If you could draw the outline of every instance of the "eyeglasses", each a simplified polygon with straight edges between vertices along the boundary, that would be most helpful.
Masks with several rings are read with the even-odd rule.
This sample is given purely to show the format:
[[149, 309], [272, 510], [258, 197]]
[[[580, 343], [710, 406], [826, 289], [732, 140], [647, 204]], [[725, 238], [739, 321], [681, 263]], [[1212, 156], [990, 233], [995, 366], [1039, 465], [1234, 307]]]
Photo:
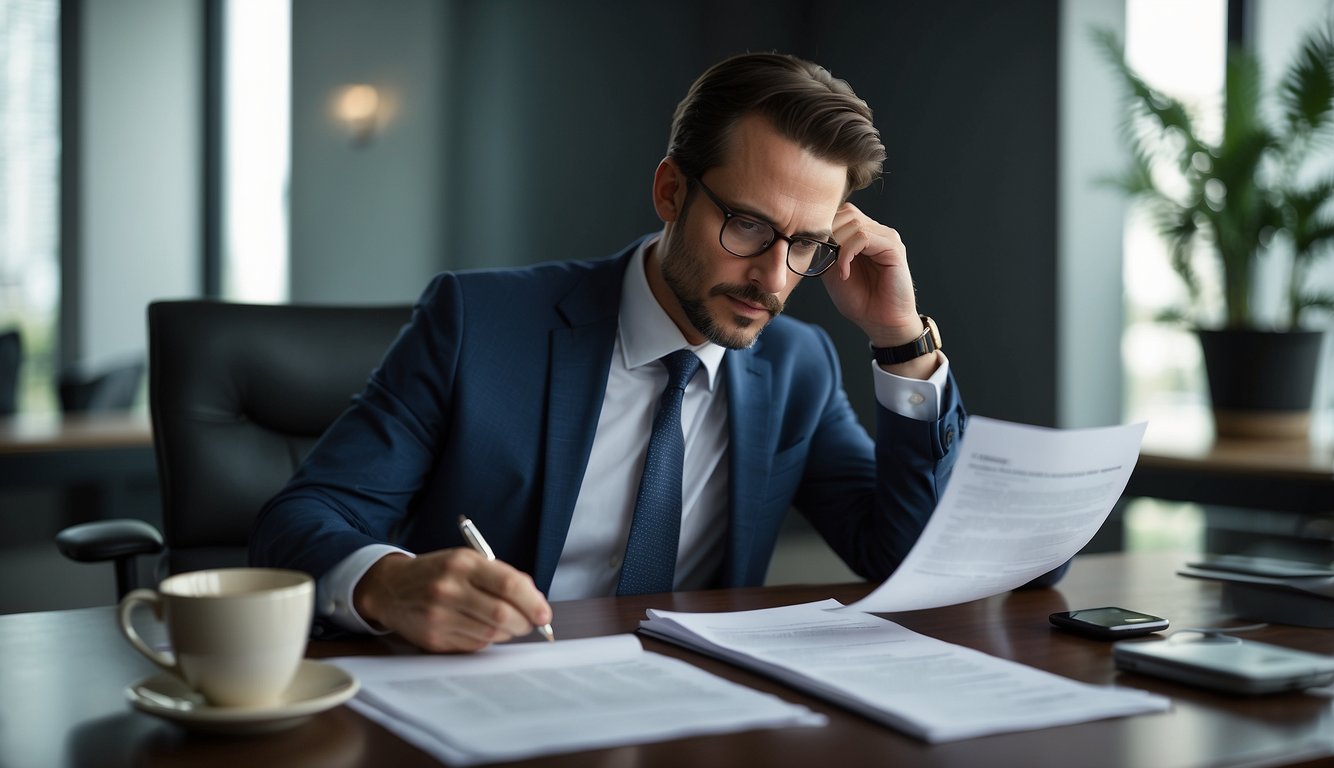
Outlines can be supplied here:
[[827, 270], [837, 259], [839, 245], [804, 237], [790, 237], [776, 231], [772, 225], [734, 212], [713, 193], [699, 177], [691, 177], [725, 216], [719, 235], [720, 244], [729, 252], [739, 257], [750, 258], [761, 254], [768, 250], [776, 239], [782, 239], [788, 243], [786, 262], [790, 271], [803, 276], [817, 276]]

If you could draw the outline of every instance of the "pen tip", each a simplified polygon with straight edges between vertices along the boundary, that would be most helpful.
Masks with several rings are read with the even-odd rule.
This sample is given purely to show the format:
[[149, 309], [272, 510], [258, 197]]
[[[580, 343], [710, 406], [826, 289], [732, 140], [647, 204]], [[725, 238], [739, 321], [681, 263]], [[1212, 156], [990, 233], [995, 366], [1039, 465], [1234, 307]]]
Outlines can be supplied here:
[[549, 624], [538, 627], [538, 630], [548, 642], [555, 642], [554, 632]]

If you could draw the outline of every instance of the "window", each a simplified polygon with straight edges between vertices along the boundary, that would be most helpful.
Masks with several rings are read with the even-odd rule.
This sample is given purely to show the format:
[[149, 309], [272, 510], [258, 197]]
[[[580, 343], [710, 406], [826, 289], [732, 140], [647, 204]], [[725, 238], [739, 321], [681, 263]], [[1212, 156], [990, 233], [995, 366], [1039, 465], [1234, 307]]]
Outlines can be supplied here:
[[[1169, 421], [1186, 426], [1193, 435], [1210, 428], [1207, 398], [1198, 343], [1190, 330], [1165, 325], [1155, 319], [1167, 308], [1184, 306], [1186, 289], [1170, 266], [1167, 250], [1147, 217], [1132, 207], [1126, 223], [1123, 274], [1126, 293], [1126, 326], [1122, 345], [1126, 374], [1126, 421], [1137, 421], [1171, 413]], [[1226, 3], [1222, 0], [1182, 0], [1166, 3], [1156, 0], [1127, 0], [1126, 56], [1130, 64], [1151, 84], [1193, 106], [1203, 132], [1215, 135], [1221, 131], [1221, 108], [1226, 42]]]
[[[1187, 437], [1211, 429], [1201, 356], [1196, 338], [1188, 329], [1164, 324], [1155, 319], [1167, 308], [1183, 306], [1186, 289], [1170, 266], [1166, 248], [1146, 215], [1131, 205], [1125, 227], [1123, 271], [1126, 325], [1122, 339], [1122, 356], [1125, 368], [1125, 410], [1127, 423], [1146, 419], [1180, 428]], [[1127, 0], [1126, 55], [1130, 64], [1152, 85], [1193, 106], [1202, 131], [1215, 136], [1221, 129], [1221, 105], [1227, 34], [1225, 0]], [[1168, 503], [1152, 499], [1135, 499], [1125, 510], [1125, 547], [1130, 550], [1196, 550], [1204, 545], [1204, 512], [1198, 505]]]
[[279, 303], [288, 299], [288, 211], [287, 198], [290, 162], [290, 3], [267, 0], [226, 0], [224, 15], [224, 63], [221, 257], [222, 297], [230, 300], [261, 303]]
[[54, 383], [60, 287], [59, 248], [60, 107], [59, 102], [59, 0], [0, 0], [0, 330], [18, 328], [24, 347], [17, 407], [25, 411], [57, 411]]

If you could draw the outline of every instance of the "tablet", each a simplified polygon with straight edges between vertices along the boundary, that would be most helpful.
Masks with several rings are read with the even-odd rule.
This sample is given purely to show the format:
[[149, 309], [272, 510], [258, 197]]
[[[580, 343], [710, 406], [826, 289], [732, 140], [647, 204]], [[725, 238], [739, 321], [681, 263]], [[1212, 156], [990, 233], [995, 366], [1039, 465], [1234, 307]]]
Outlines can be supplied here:
[[1271, 578], [1303, 578], [1334, 577], [1334, 568], [1326, 565], [1287, 560], [1275, 558], [1234, 555], [1214, 555], [1200, 561], [1188, 563], [1189, 568], [1219, 571]]
[[1304, 652], [1270, 644], [1223, 636], [1161, 641], [1123, 641], [1112, 645], [1116, 667], [1120, 670], [1161, 677], [1216, 690], [1248, 695], [1297, 690], [1334, 683], [1334, 657]]

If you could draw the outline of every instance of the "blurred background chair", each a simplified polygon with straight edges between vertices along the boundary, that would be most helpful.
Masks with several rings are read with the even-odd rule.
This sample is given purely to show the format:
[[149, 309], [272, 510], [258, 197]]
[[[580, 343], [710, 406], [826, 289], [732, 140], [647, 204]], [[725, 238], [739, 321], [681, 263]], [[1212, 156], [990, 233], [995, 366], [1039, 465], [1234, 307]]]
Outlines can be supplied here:
[[20, 333], [15, 329], [0, 333], [0, 415], [10, 415], [15, 413], [17, 409], [18, 378], [22, 357], [22, 345]]
[[80, 562], [115, 560], [118, 598], [137, 584], [139, 556], [165, 552], [156, 570], [158, 576], [196, 569], [246, 565], [248, 529], [263, 504], [284, 485], [316, 441], [363, 387], [369, 375], [411, 315], [411, 306], [353, 307], [236, 304], [208, 301], [154, 302], [149, 308], [149, 400], [163, 509], [163, 532], [137, 520], [104, 520], [73, 526], [56, 535], [61, 553]]
[[58, 393], [62, 411], [68, 413], [124, 411], [131, 408], [134, 404], [140, 389], [146, 365], [140, 360], [136, 360], [104, 369], [90, 375], [73, 371], [63, 372], [58, 383]]

